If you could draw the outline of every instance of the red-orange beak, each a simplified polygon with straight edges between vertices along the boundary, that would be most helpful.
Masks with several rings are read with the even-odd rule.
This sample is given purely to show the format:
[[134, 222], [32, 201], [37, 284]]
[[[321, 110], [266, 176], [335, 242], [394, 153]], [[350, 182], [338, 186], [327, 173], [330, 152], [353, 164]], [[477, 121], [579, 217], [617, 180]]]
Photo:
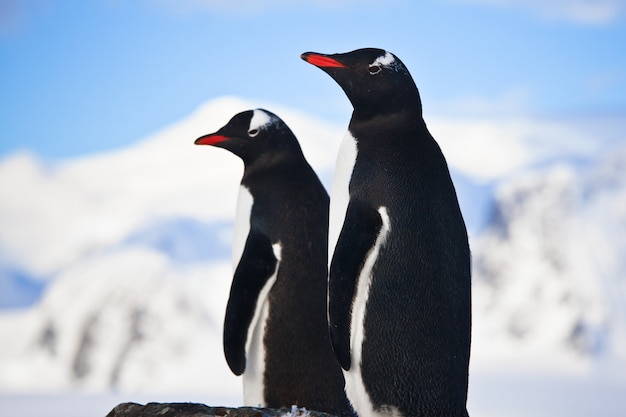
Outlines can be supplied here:
[[321, 54], [310, 52], [306, 52], [301, 55], [301, 58], [307, 62], [318, 67], [326, 67], [347, 68], [346, 65], [328, 56]]
[[229, 139], [229, 137], [217, 134], [209, 134], [196, 139], [194, 143], [197, 145], [214, 145]]

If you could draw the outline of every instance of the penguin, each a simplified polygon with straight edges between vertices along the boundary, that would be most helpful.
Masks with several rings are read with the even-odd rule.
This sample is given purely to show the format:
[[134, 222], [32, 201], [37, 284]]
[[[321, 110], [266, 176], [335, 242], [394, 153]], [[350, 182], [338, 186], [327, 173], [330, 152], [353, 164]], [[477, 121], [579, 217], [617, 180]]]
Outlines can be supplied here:
[[301, 58], [326, 72], [341, 86], [353, 106], [353, 111], [346, 134], [340, 148], [331, 190], [329, 240], [329, 285], [328, 317], [333, 349], [344, 373], [347, 396], [359, 416], [450, 417], [468, 415], [466, 408], [471, 331], [471, 262], [467, 232], [445, 158], [423, 119], [419, 92], [407, 68], [394, 54], [380, 49], [366, 48], [338, 54], [303, 53]]
[[327, 286], [327, 238], [329, 197], [318, 177], [306, 160], [297, 139], [289, 128], [278, 116], [264, 109], [256, 109], [238, 113], [218, 131], [196, 139], [194, 144], [215, 146], [228, 150], [243, 160], [244, 168], [238, 199], [233, 246], [234, 274], [226, 309], [223, 336], [224, 353], [229, 367], [235, 375], [243, 375], [244, 401], [246, 405], [279, 408], [295, 405], [340, 416], [352, 416], [353, 412], [344, 390], [344, 378], [340, 367], [333, 354], [326, 318]]

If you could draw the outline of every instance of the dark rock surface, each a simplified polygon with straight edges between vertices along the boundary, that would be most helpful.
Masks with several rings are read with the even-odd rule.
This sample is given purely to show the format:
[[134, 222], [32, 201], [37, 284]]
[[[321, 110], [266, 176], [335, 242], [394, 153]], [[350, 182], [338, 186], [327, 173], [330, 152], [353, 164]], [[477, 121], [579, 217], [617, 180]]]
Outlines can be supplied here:
[[203, 404], [191, 403], [149, 403], [145, 405], [134, 403], [122, 403], [115, 407], [106, 417], [334, 417], [329, 414], [293, 407], [290, 409], [276, 409], [245, 407], [234, 408], [224, 407], [211, 407]]

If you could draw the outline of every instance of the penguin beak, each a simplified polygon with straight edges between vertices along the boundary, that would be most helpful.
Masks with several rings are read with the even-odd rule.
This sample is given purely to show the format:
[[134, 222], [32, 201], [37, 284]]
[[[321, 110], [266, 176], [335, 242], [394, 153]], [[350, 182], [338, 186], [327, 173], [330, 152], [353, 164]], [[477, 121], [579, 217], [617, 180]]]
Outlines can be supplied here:
[[229, 137], [223, 135], [217, 134], [213, 133], [215, 134], [210, 134], [200, 137], [193, 142], [197, 145], [214, 145], [229, 139]]
[[337, 68], [348, 68], [346, 65], [327, 55], [310, 52], [306, 52], [301, 55], [302, 59], [311, 64], [321, 68], [328, 68], [332, 67]]

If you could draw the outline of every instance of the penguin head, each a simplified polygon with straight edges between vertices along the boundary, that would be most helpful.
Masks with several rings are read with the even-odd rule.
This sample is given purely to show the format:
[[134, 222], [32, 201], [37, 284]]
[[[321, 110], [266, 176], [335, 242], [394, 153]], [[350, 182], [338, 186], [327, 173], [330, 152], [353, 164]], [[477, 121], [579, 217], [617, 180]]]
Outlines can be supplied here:
[[226, 149], [241, 158], [246, 166], [250, 165], [260, 160], [270, 163], [272, 161], [280, 160], [282, 156], [296, 152], [300, 153], [300, 147], [295, 137], [289, 128], [278, 116], [264, 109], [255, 109], [239, 113], [232, 117], [230, 121], [216, 132], [199, 137], [194, 143], [198, 145], [210, 145]]
[[371, 48], [364, 48], [345, 53], [331, 54], [325, 54], [310, 52], [302, 53], [301, 58], [307, 62], [320, 68], [332, 77], [342, 88], [351, 102], [356, 113], [364, 113], [379, 114], [387, 112], [394, 112], [404, 108], [417, 106], [421, 116], [421, 103], [418, 90], [409, 72], [400, 59], [390, 52], [381, 49]]

